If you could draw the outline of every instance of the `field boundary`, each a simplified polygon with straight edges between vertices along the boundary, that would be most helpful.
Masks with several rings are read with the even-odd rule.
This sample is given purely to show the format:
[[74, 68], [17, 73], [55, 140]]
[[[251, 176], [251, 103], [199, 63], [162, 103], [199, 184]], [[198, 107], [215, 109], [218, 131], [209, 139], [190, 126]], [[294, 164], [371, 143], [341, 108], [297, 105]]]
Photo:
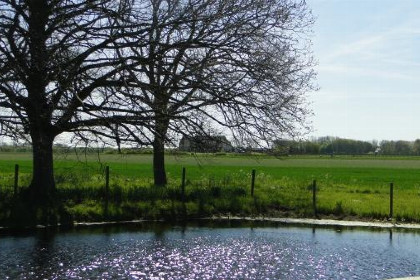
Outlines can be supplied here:
[[299, 218], [282, 218], [260, 217], [252, 217], [225, 216], [221, 217], [204, 218], [201, 220], [224, 220], [247, 221], [262, 221], [274, 222], [282, 224], [298, 225], [313, 226], [340, 226], [342, 227], [365, 228], [397, 229], [420, 230], [420, 224], [408, 223], [385, 222], [375, 221], [355, 221], [345, 220], [323, 219]]
[[[370, 221], [355, 221], [345, 220], [323, 219], [299, 218], [283, 218], [261, 217], [250, 217], [228, 216], [221, 216], [219, 217], [212, 217], [196, 218], [179, 221], [177, 222], [180, 223], [199, 221], [223, 221], [266, 222], [272, 222], [287, 225], [312, 226], [331, 227], [335, 227], [377, 229], [387, 229], [416, 230], [414, 231], [420, 230], [420, 224], [414, 223], [400, 223], [392, 222]], [[136, 219], [138, 220], [117, 221], [95, 222], [73, 222], [73, 228], [106, 226], [119, 225], [140, 224], [153, 222], [166, 223], [169, 222], [161, 219], [152, 220], [146, 219]], [[54, 228], [57, 226], [49, 226], [39, 225], [32, 228], [41, 229]], [[0, 231], [6, 231], [12, 229], [8, 227], [0, 227]], [[29, 227], [25, 229], [31, 229]]]

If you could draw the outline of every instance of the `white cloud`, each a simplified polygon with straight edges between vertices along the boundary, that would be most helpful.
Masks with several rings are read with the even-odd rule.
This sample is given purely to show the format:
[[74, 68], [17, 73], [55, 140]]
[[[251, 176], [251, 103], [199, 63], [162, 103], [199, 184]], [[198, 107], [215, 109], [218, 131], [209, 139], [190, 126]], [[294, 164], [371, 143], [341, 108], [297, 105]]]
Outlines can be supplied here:
[[[367, 33], [362, 33], [359, 38], [357, 38], [349, 42], [344, 40], [328, 51], [321, 59], [327, 62], [341, 60], [353, 60], [359, 58], [377, 60], [389, 59], [391, 57], [398, 57], [398, 54], [411, 53], [417, 52], [417, 46], [419, 45], [414, 43], [415, 39], [420, 40], [420, 19], [408, 19], [379, 32], [376, 30], [372, 30]], [[411, 61], [408, 59], [403, 59], [402, 62]]]
[[351, 43], [344, 43], [331, 53], [324, 57], [325, 60], [330, 61], [336, 60], [338, 58], [344, 56], [360, 55], [382, 44], [385, 40], [384, 36], [380, 35], [381, 36], [372, 36], [367, 38], [363, 38], [358, 40]]
[[397, 69], [393, 70], [382, 69], [382, 70], [371, 67], [369, 65], [353, 66], [349, 66], [341, 64], [330, 64], [328, 65], [322, 65], [318, 66], [317, 70], [321, 73], [326, 75], [335, 74], [335, 75], [340, 74], [344, 77], [348, 76], [369, 77], [379, 78], [383, 79], [404, 80], [418, 81], [419, 73], [403, 73]]

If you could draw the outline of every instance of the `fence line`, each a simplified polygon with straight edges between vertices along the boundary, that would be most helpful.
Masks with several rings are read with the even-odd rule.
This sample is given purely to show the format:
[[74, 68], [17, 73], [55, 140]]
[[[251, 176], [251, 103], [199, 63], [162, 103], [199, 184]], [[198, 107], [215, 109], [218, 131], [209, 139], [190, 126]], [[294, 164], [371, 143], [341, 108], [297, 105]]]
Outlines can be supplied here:
[[316, 180], [313, 180], [312, 185], [312, 190], [313, 196], [312, 194], [313, 210], [314, 216], [316, 217], [318, 216], [317, 212], [316, 197]]
[[186, 169], [184, 166], [182, 169], [182, 174], [181, 191], [181, 198], [183, 203], [185, 203], [185, 187], [186, 173]]
[[392, 181], [390, 184], [390, 209], [389, 218], [392, 219], [393, 217], [393, 186], [394, 188]]
[[[104, 212], [106, 217], [108, 217], [109, 210], [110, 192], [110, 168], [107, 164], [105, 167], [105, 179], [104, 202]], [[313, 180], [311, 185], [312, 193], [312, 203], [313, 215], [317, 218], [319, 213], [318, 208], [318, 199], [317, 194], [319, 190], [317, 188], [317, 181]], [[394, 184], [392, 181], [389, 185], [389, 217], [391, 220], [394, 216]], [[186, 168], [184, 167], [182, 168], [181, 187], [181, 200], [184, 204], [186, 201]], [[13, 191], [13, 195], [16, 196], [19, 190], [19, 165], [15, 163], [14, 170]], [[252, 168], [251, 175], [251, 181], [250, 196], [253, 197], [255, 196], [256, 170]]]
[[110, 198], [109, 191], [109, 166], [106, 166], [105, 169], [105, 203], [104, 210], [105, 218], [108, 218], [109, 210], [109, 196]]
[[14, 195], [16, 198], [18, 191], [18, 186], [19, 170], [19, 165], [17, 164], [15, 164], [14, 175]]
[[256, 173], [256, 170], [254, 169], [252, 170], [251, 181], [251, 195], [253, 198], [254, 194], [255, 180]]

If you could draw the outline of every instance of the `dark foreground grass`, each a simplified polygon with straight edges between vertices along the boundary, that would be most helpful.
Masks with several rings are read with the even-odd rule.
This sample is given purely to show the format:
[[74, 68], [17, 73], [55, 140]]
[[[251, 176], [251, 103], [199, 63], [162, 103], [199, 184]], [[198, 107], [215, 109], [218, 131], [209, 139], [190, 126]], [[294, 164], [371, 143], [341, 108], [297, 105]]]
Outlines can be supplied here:
[[[261, 156], [168, 156], [167, 167], [169, 182], [167, 187], [155, 187], [152, 183], [151, 155], [101, 155], [89, 154], [84, 156], [64, 155], [56, 155], [55, 170], [59, 197], [75, 221], [123, 220], [144, 218], [153, 219], [170, 219], [191, 218], [215, 215], [270, 216], [282, 216], [305, 217], [313, 216], [312, 195], [312, 181], [317, 180], [317, 209], [320, 216], [332, 216], [338, 218], [365, 219], [385, 219], [389, 217], [389, 183], [394, 182], [394, 216], [395, 220], [420, 222], [420, 160], [416, 158], [387, 158], [347, 157], [339, 158], [315, 157], [279, 159]], [[21, 188], [28, 185], [30, 179], [31, 163], [29, 154], [0, 154], [0, 220], [4, 223], [10, 214], [10, 206], [13, 201], [13, 176], [14, 164], [18, 163], [20, 167], [19, 184]], [[105, 181], [104, 168], [110, 165], [110, 190], [108, 196], [105, 192]], [[181, 193], [181, 181], [182, 167], [186, 168], [187, 175], [185, 194]], [[251, 170], [256, 169], [255, 196], [251, 196]], [[108, 207], [104, 200], [107, 196], [109, 201]]]

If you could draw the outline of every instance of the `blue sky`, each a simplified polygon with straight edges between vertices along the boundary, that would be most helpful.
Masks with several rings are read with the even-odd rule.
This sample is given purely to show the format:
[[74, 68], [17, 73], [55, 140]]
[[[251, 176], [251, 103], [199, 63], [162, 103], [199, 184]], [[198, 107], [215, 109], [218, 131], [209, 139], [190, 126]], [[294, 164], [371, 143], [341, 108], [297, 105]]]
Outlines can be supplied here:
[[314, 130], [311, 136], [333, 136], [364, 140], [414, 140], [420, 137], [420, 0], [307, 0], [308, 4], [317, 19], [314, 27], [313, 48], [314, 55], [318, 62], [317, 66], [319, 91], [310, 95], [311, 105], [314, 115], [311, 119]]

